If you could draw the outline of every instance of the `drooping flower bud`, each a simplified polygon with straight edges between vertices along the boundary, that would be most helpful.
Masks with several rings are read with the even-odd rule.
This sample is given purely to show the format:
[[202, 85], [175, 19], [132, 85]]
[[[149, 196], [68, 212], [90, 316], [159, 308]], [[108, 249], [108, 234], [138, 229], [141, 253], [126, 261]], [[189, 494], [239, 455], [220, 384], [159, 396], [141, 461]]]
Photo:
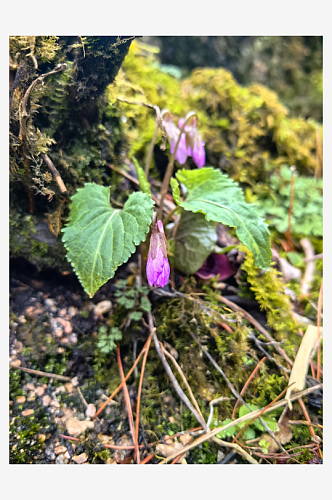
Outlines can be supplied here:
[[[184, 133], [185, 133], [185, 140], [187, 148], [187, 155], [191, 157], [198, 168], [204, 167], [205, 163], [205, 151], [204, 147], [205, 143], [202, 141], [197, 128], [197, 117], [194, 117], [191, 122], [191, 125], [186, 125]], [[180, 128], [183, 126], [184, 120], [180, 118], [178, 124]]]
[[168, 283], [170, 272], [170, 268], [167, 256], [167, 251], [166, 247], [167, 243], [162, 222], [159, 220], [156, 225], [153, 219], [151, 226], [151, 235], [149, 253], [146, 269], [147, 278], [150, 286], [158, 286], [163, 287]]

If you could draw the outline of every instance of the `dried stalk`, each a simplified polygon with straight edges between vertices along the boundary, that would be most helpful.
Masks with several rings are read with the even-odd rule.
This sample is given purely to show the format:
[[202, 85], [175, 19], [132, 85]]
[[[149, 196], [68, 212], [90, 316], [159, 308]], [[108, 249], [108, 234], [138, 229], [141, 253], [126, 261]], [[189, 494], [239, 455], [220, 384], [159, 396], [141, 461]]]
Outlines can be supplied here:
[[[172, 455], [163, 460], [160, 464], [164, 464], [177, 457], [180, 453], [184, 453], [210, 439], [219, 433], [235, 425], [248, 420], [255, 418], [260, 414], [262, 410], [258, 410], [239, 418], [224, 426], [216, 428], [210, 431], [206, 434], [200, 437], [197, 441], [186, 446], [179, 452]], [[290, 398], [291, 401], [294, 401], [311, 393], [318, 389], [323, 388], [323, 383], [315, 386], [307, 389], [296, 394], [292, 394]], [[278, 408], [282, 407], [287, 404], [287, 400], [285, 399], [276, 402], [267, 409], [264, 408], [264, 413], [268, 413], [273, 411]]]

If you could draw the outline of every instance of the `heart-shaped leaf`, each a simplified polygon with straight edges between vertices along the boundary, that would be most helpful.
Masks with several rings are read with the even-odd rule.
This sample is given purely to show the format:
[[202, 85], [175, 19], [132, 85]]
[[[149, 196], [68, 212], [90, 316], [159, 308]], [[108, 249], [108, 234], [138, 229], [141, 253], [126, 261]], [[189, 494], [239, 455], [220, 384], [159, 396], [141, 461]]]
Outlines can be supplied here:
[[214, 249], [217, 240], [216, 229], [216, 224], [213, 222], [208, 222], [202, 214], [182, 211], [180, 222], [176, 234], [175, 240], [174, 263], [175, 267], [186, 274], [194, 274], [202, 265], [206, 259]]
[[150, 195], [139, 192], [132, 193], [129, 197], [122, 210], [115, 209], [109, 204], [110, 192], [108, 187], [100, 186], [94, 183], [86, 183], [84, 188], [80, 188], [72, 198], [71, 209], [67, 226], [62, 229], [63, 235], [62, 240], [67, 250], [67, 258], [73, 267], [85, 291], [92, 297], [103, 284], [113, 277], [116, 269], [122, 264], [128, 261], [131, 254], [135, 252], [136, 246], [145, 240], [151, 224], [154, 203]]
[[200, 212], [204, 214], [207, 221], [219, 222], [225, 225], [236, 228], [236, 233], [240, 241], [250, 249], [254, 256], [256, 266], [265, 269], [269, 268], [271, 260], [270, 236], [267, 225], [264, 221], [257, 213], [254, 205], [250, 205], [245, 202], [244, 196], [242, 191], [234, 181], [216, 169], [210, 167], [197, 170], [180, 170], [176, 175], [179, 182], [183, 183], [188, 191], [185, 201], [179, 201], [176, 181], [172, 183], [172, 188], [176, 195], [175, 200], [177, 204], [186, 210], [196, 213]]

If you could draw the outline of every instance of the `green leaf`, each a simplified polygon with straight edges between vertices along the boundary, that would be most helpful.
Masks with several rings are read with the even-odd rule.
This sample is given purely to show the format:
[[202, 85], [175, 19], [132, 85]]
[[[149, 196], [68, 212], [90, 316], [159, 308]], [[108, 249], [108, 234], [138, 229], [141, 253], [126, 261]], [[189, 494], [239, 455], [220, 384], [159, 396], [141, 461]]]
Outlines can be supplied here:
[[137, 160], [133, 157], [132, 159], [135, 165], [139, 183], [140, 188], [142, 192], [146, 193], [151, 195], [151, 191], [150, 186], [145, 174], [144, 170], [139, 165]]
[[129, 317], [133, 320], [135, 321], [139, 321], [141, 318], [143, 314], [143, 312], [139, 311], [132, 311], [134, 312], [130, 313]]
[[123, 296], [118, 299], [118, 304], [122, 305], [127, 309], [131, 309], [135, 304], [135, 299], [129, 298], [125, 297], [127, 296]]
[[149, 292], [149, 288], [145, 286], [144, 286], [140, 288], [139, 287], [139, 292], [143, 294], [146, 294], [146, 296]]
[[181, 201], [180, 196], [179, 184], [175, 178], [173, 176], [170, 181], [170, 183], [172, 190], [173, 198], [177, 205], [180, 205]]
[[184, 209], [195, 213], [200, 212], [204, 214], [207, 221], [219, 222], [225, 225], [236, 228], [236, 233], [240, 241], [250, 249], [254, 256], [256, 266], [263, 269], [268, 269], [271, 261], [271, 256], [270, 237], [267, 224], [264, 221], [257, 213], [255, 207], [246, 203], [242, 191], [234, 181], [217, 170], [210, 167], [197, 170], [181, 170], [176, 174], [178, 181], [184, 184], [188, 191], [188, 194], [185, 201], [177, 203]]
[[[217, 435], [216, 433], [216, 437], [222, 439], [226, 437], [230, 437], [234, 435], [236, 431], [236, 426], [234, 425], [225, 430], [220, 432]], [[221, 427], [226, 425], [232, 422], [232, 420], [230, 419], [226, 419], [220, 424], [219, 424]]]
[[142, 310], [147, 312], [151, 311], [151, 304], [148, 298], [144, 296], [142, 297], [141, 298], [141, 302], [140, 306]]
[[255, 438], [255, 430], [249, 426], [242, 432], [243, 439], [250, 440]]
[[151, 224], [154, 203], [150, 195], [139, 192], [132, 193], [129, 197], [122, 210], [114, 209], [109, 203], [110, 193], [109, 188], [92, 183], [86, 183], [84, 188], [80, 188], [72, 198], [71, 209], [67, 225], [62, 231], [63, 235], [62, 240], [67, 250], [67, 258], [74, 269], [85, 291], [92, 297], [101, 286], [114, 276], [115, 270], [122, 264], [128, 261], [131, 254], [135, 252], [136, 246], [145, 240]]
[[201, 267], [203, 263], [214, 249], [217, 239], [215, 222], [209, 222], [205, 219], [204, 214], [182, 211], [179, 225], [177, 230], [175, 239], [174, 262], [175, 267], [186, 274], [193, 274]]
[[255, 405], [247, 405], [251, 408], [250, 409], [248, 408], [244, 405], [242, 405], [239, 410], [239, 416], [240, 418], [250, 413], [259, 409], [259, 407]]
[[[262, 417], [261, 417], [266, 424], [270, 429], [273, 432], [277, 425], [277, 421], [272, 417], [270, 417], [262, 415]], [[265, 428], [260, 420], [258, 418], [253, 421], [251, 425], [252, 425], [257, 429], [261, 431], [265, 431]], [[246, 406], [242, 405], [240, 408], [239, 413], [239, 417], [241, 417], [250, 413], [250, 411]], [[252, 411], [255, 411], [259, 409], [259, 407], [255, 405], [249, 405]]]

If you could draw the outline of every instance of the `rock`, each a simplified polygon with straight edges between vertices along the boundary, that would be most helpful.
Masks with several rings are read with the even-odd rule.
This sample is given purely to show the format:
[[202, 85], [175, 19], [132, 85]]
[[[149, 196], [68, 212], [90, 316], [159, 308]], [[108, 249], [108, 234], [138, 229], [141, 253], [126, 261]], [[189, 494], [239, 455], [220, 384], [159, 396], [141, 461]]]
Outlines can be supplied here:
[[58, 400], [52, 400], [50, 405], [53, 407], [58, 408], [60, 408], [60, 404]]
[[35, 389], [35, 388], [34, 384], [30, 383], [27, 383], [26, 386], [26, 390], [30, 391], [34, 391]]
[[77, 308], [76, 308], [72, 306], [71, 305], [68, 309], [68, 313], [70, 317], [72, 317], [76, 315], [77, 313]]
[[76, 344], [78, 340], [77, 337], [78, 336], [74, 333], [75, 334], [71, 334], [68, 339], [69, 341], [69, 343], [74, 344]]
[[45, 391], [44, 387], [39, 387], [35, 390], [35, 394], [39, 397], [41, 397], [45, 392]]
[[54, 451], [56, 455], [63, 454], [67, 452], [67, 448], [64, 446], [57, 446], [54, 450]]
[[35, 400], [36, 399], [35, 392], [33, 391], [29, 391], [27, 398], [27, 401], [30, 402]]
[[38, 437], [38, 441], [42, 442], [41, 443], [45, 442], [46, 438], [46, 435], [44, 434], [39, 434]]
[[54, 301], [55, 300], [51, 299], [48, 298], [44, 300], [44, 306], [48, 308], [49, 308], [55, 305]]
[[60, 454], [62, 455], [57, 456], [55, 463], [58, 464], [62, 464], [60, 465], [67, 464], [68, 464], [69, 461], [68, 458], [66, 458], [64, 454]]
[[66, 390], [64, 386], [60, 386], [58, 387], [57, 387], [55, 391], [55, 395], [57, 395], [57, 394], [66, 392]]
[[20, 366], [21, 364], [21, 360], [17, 359], [16, 359], [12, 361], [11, 360], [11, 365], [14, 366]]
[[52, 400], [50, 396], [49, 395], [45, 395], [42, 399], [42, 402], [43, 406], [48, 407]]
[[26, 397], [24, 396], [20, 396], [16, 398], [16, 402], [19, 404], [23, 404], [26, 400]]
[[65, 308], [61, 309], [59, 313], [61, 317], [63, 317], [67, 314], [67, 310], [68, 309]]
[[189, 434], [183, 434], [185, 435], [181, 435], [179, 439], [181, 443], [185, 446], [193, 442], [194, 438]]
[[24, 315], [20, 315], [18, 318], [18, 320], [21, 324], [25, 324], [26, 323], [26, 319]]
[[93, 418], [96, 412], [96, 408], [94, 404], [89, 404], [85, 412], [86, 417], [91, 418]]
[[29, 416], [33, 414], [34, 412], [34, 410], [32, 409], [28, 409], [26, 410], [25, 410], [21, 412], [22, 416]]
[[73, 458], [71, 459], [78, 464], [81, 464], [87, 461], [88, 460], [88, 456], [84, 453], [81, 454], [76, 456], [71, 457]]
[[105, 434], [99, 433], [97, 437], [103, 444], [114, 444], [114, 440], [113, 437], [109, 436]]
[[75, 417], [70, 417], [66, 422], [66, 428], [68, 432], [69, 435], [73, 437], [77, 437], [83, 433], [88, 429], [90, 429], [94, 428], [94, 422], [89, 421], [91, 420], [86, 420], [80, 421]]
[[64, 453], [64, 457], [68, 459], [69, 461], [70, 459], [71, 458], [69, 453], [68, 450]]
[[162, 456], [166, 458], [172, 455], [177, 452], [181, 451], [184, 447], [182, 443], [176, 442], [170, 445], [164, 444], [158, 444], [156, 447], [156, 454]]
[[164, 438], [163, 438], [166, 444], [172, 444], [173, 442], [173, 440], [171, 436], [167, 435], [165, 435]]
[[169, 422], [173, 424], [174, 422], [175, 424], [175, 420], [173, 416], [170, 416], [169, 418]]
[[75, 387], [79, 385], [78, 378], [77, 376], [76, 376], [72, 378], [71, 381], [72, 385]]
[[69, 383], [64, 384], [64, 386], [66, 390], [69, 394], [73, 392], [74, 390], [73, 384], [71, 382], [67, 382]]
[[98, 304], [94, 306], [94, 314], [97, 315], [101, 315], [106, 313], [110, 311], [112, 307], [112, 305], [111, 301], [107, 300], [105, 300], [98, 303]]
[[[118, 463], [131, 463], [127, 461], [128, 456], [132, 453], [132, 450], [121, 449], [119, 450], [115, 450], [113, 456], [114, 460]], [[117, 442], [116, 445], [121, 446], [132, 446], [133, 444], [132, 439], [128, 436], [124, 434]]]
[[114, 459], [110, 457], [110, 459], [109, 457], [106, 461], [106, 464], [117, 464], [117, 463]]
[[64, 326], [64, 333], [66, 334], [70, 334], [72, 331], [72, 326], [71, 324], [67, 319], [66, 322]]

